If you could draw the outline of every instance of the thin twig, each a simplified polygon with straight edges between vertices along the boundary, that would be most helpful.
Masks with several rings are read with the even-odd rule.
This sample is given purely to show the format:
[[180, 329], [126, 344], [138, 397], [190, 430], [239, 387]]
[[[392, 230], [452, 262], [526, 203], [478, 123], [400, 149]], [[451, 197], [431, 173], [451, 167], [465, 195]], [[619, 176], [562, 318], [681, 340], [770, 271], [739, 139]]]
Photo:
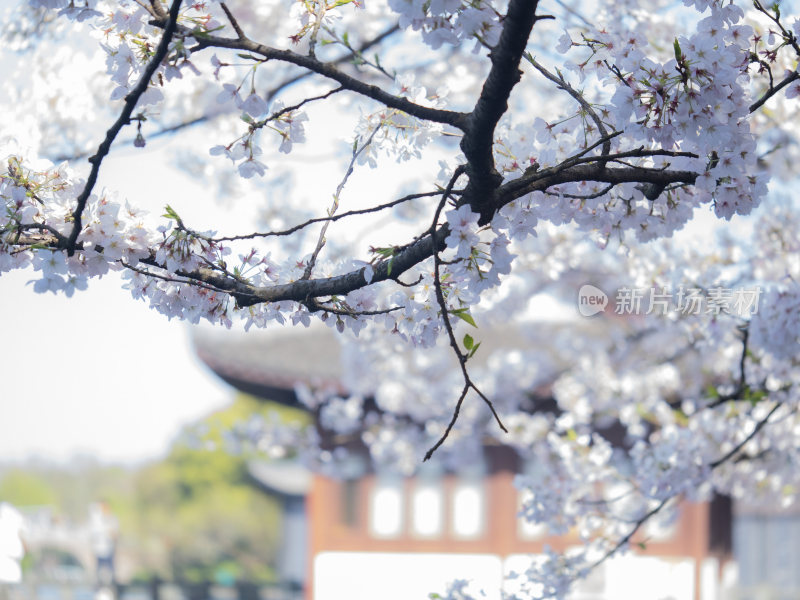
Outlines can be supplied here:
[[363, 316], [370, 316], [386, 314], [400, 310], [401, 310], [405, 307], [397, 306], [385, 309], [373, 310], [357, 311], [349, 309], [344, 309], [321, 303], [317, 303], [316, 301], [302, 302], [311, 312], [321, 311], [337, 315], [354, 317]]
[[[668, 502], [676, 497], [675, 494], [664, 499], [655, 507], [634, 522], [632, 529], [599, 559], [589, 566], [590, 571], [604, 562], [626, 545], [627, 545], [640, 528], [651, 518], [665, 507]], [[759, 421], [752, 432], [734, 448], [719, 459], [708, 464], [709, 468], [713, 470], [717, 468], [735, 456], [767, 423], [769, 419], [777, 410], [782, 404], [777, 403], [763, 419]]]
[[[164, 127], [155, 132], [149, 133], [147, 138], [150, 140], [179, 131], [221, 116], [226, 116], [230, 113], [221, 112], [212, 114], [203, 115], [172, 125]], [[312, 72], [306, 71], [283, 81], [265, 93], [265, 99], [267, 104], [284, 89], [310, 76]], [[399, 31], [399, 26], [395, 24], [358, 47], [358, 52], [363, 52]], [[59, 155], [50, 159], [56, 163], [80, 159], [89, 155], [92, 150], [85, 150], [68, 155]], [[349, 60], [349, 54], [344, 54], [331, 62], [336, 65]], [[158, 0], [153, 0], [154, 5]], [[162, 19], [164, 15], [159, 15]]]
[[800, 72], [794, 71], [788, 75], [779, 83], [765, 92], [758, 100], [749, 106], [749, 112], [752, 113], [759, 109], [763, 105], [773, 96], [779, 91], [793, 82], [800, 78]]
[[563, 193], [558, 193], [547, 191], [544, 192], [546, 195], [572, 199], [583, 200], [589, 200], [597, 198], [602, 196], [608, 193], [614, 186], [614, 184], [610, 184], [598, 192], [588, 195], [582, 195]]
[[600, 558], [597, 561], [590, 565], [589, 570], [592, 570], [607, 560], [623, 547], [627, 545], [640, 528], [651, 518], [663, 509], [666, 505], [675, 496], [671, 496], [664, 499], [654, 508], [649, 511], [634, 523], [631, 531], [617, 542], [614, 547], [609, 550]]
[[112, 144], [122, 127], [130, 123], [133, 111], [139, 99], [149, 86], [152, 77], [166, 56], [168, 52], [172, 36], [176, 29], [181, 0], [173, 0], [163, 35], [155, 52], [134, 89], [125, 98], [124, 107], [118, 119], [107, 132], [105, 140], [101, 143], [95, 155], [88, 159], [92, 166], [89, 176], [83, 190], [77, 199], [76, 207], [72, 214], [74, 223], [67, 242], [67, 251], [70, 256], [74, 253], [76, 242], [82, 227], [82, 222], [81, 218], [88, 199], [96, 183], [101, 165], [104, 158], [109, 152]]
[[567, 13], [571, 14], [576, 17], [582, 21], [588, 26], [593, 28], [595, 26], [573, 8], [569, 6], [562, 0], [555, 0], [556, 3], [564, 9]]
[[171, 283], [190, 286], [205, 289], [223, 295], [227, 297], [230, 292], [198, 281], [193, 279], [189, 279], [185, 280], [177, 279], [134, 266], [121, 259], [118, 262], [124, 267], [128, 269], [151, 278], [162, 280]]
[[[321, 61], [312, 56], [299, 54], [293, 51], [275, 48], [249, 40], [242, 40], [217, 36], [209, 34], [201, 38], [191, 50], [195, 52], [208, 48], [225, 48], [250, 52], [263, 56], [265, 59], [285, 62], [298, 66], [335, 81], [349, 90], [377, 101], [388, 107], [396, 109], [423, 120], [450, 125], [463, 131], [467, 126], [467, 114], [448, 110], [428, 107], [414, 102], [405, 97], [395, 95], [347, 74], [340, 70], [332, 63]], [[178, 31], [191, 35], [193, 30], [181, 26]], [[164, 24], [154, 23], [159, 26]]]
[[778, 409], [781, 405], [780, 403], [776, 403], [766, 416], [758, 422], [751, 433], [747, 436], [731, 450], [723, 456], [710, 464], [709, 466], [713, 469], [726, 462], [740, 451], [748, 442], [752, 440], [767, 423], [769, 419]]
[[251, 129], [259, 129], [264, 127], [268, 123], [277, 119], [286, 114], [299, 109], [306, 104], [313, 101], [322, 100], [346, 89], [342, 85], [323, 94], [316, 96], [307, 98], [293, 105], [284, 108], [273, 113], [273, 114], [266, 118], [253, 124]]
[[[351, 216], [368, 214], [380, 211], [408, 201], [425, 197], [437, 196], [442, 192], [438, 191], [410, 194], [395, 200], [366, 209], [357, 209], [331, 216], [313, 218], [284, 230], [264, 232], [257, 232], [245, 235], [214, 237], [205, 237], [206, 240], [215, 242], [253, 239], [265, 237], [286, 236], [313, 224], [328, 221], [333, 222]], [[459, 193], [461, 190], [455, 190], [451, 193]]]
[[[394, 81], [395, 77], [379, 64], [379, 62], [375, 63], [365, 58], [362, 52], [354, 48], [346, 41], [337, 34], [333, 28], [326, 26], [324, 28], [327, 33], [332, 37], [334, 41], [342, 45], [349, 50], [353, 58], [353, 64], [357, 67], [364, 63], [391, 80]], [[360, 60], [360, 63], [355, 62]]]
[[[464, 381], [464, 385], [452, 417], [444, 433], [434, 445], [426, 453], [424, 461], [429, 460], [433, 454], [446, 440], [457, 420], [461, 405], [470, 388], [474, 390], [484, 401], [490, 409], [494, 417], [502, 430], [508, 432], [495, 410], [493, 404], [477, 387], [471, 380], [466, 367], [468, 356], [462, 353], [454, 334], [442, 288], [440, 273], [441, 260], [439, 256], [439, 251], [435, 250], [433, 254], [434, 262], [434, 285], [435, 293], [440, 309], [444, 326], [447, 332], [450, 344], [458, 360]], [[441, 213], [457, 180], [466, 170], [465, 165], [459, 165], [456, 169], [447, 186], [437, 207], [432, 224], [428, 231], [429, 235], [433, 236], [436, 230]]]
[[[334, 197], [334, 202], [329, 212], [329, 216], [333, 216], [338, 208], [341, 193], [349, 178], [353, 172], [355, 163], [358, 157], [371, 143], [377, 133], [384, 125], [381, 124], [373, 130], [366, 141], [361, 147], [354, 150], [346, 172], [343, 178], [338, 185]], [[325, 244], [325, 235], [332, 220], [327, 220], [324, 224], [320, 232], [316, 246], [303, 273], [301, 280], [309, 280], [314, 267], [319, 254]]]
[[461, 407], [469, 389], [469, 385], [465, 384], [461, 392], [453, 412], [451, 419], [446, 428], [444, 433], [439, 439], [426, 453], [423, 461], [426, 461], [430, 459], [438, 448], [442, 445], [449, 435], [459, 416]]
[[582, 93], [574, 89], [560, 74], [556, 75], [552, 73], [545, 67], [535, 60], [530, 53], [526, 53], [525, 57], [531, 65], [545, 77], [574, 98], [595, 123], [599, 132], [603, 139], [603, 144], [602, 155], [606, 156], [610, 154], [611, 148], [610, 141], [611, 139], [605, 126], [599, 116], [589, 102], [584, 98]]
[[240, 40], [244, 40], [248, 38], [247, 37], [240, 26], [238, 22], [228, 7], [225, 2], [221, 2], [220, 5], [227, 17], [230, 23], [237, 35]]

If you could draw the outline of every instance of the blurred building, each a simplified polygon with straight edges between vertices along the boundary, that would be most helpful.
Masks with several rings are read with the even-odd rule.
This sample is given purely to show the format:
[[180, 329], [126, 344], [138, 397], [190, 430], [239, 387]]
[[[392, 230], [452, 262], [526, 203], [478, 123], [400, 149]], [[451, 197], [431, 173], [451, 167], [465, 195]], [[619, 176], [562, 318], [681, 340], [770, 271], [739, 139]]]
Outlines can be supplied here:
[[[529, 469], [510, 447], [486, 446], [483, 455], [468, 471], [454, 472], [426, 463], [413, 478], [372, 471], [366, 460], [354, 466], [352, 478], [336, 479], [317, 474], [301, 477], [289, 467], [261, 464], [251, 472], [266, 488], [287, 497], [286, 554], [297, 561], [303, 547], [305, 568], [285, 567], [302, 576], [307, 597], [321, 600], [374, 598], [379, 589], [381, 599], [427, 598], [430, 592], [444, 592], [446, 582], [460, 578], [474, 579], [473, 589], [485, 588], [488, 598], [496, 598], [506, 574], [525, 570], [546, 545], [557, 551], [580, 545], [576, 534], [549, 538], [542, 530], [516, 518], [522, 499], [512, 482], [515, 475]], [[648, 541], [634, 552], [605, 562], [577, 586], [573, 597], [581, 600], [718, 599], [732, 558], [731, 501], [721, 497], [707, 504], [681, 504], [678, 517], [670, 527], [646, 530], [632, 542]], [[341, 390], [340, 349], [334, 334], [324, 327], [233, 336], [214, 331], [199, 335], [194, 341], [199, 357], [219, 376], [239, 390], [264, 399], [302, 408], [294, 392], [297, 383]], [[297, 511], [303, 506], [303, 525]]]

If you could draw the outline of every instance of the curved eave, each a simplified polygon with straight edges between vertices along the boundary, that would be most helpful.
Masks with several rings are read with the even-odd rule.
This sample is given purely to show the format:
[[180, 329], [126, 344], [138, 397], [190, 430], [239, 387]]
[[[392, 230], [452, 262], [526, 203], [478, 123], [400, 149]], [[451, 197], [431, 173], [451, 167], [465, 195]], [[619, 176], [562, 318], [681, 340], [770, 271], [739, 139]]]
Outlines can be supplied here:
[[240, 332], [201, 329], [194, 333], [193, 342], [197, 356], [221, 379], [238, 390], [260, 398], [303, 409], [294, 390], [301, 385], [341, 392], [341, 349], [335, 334], [323, 326], [304, 329], [287, 329], [251, 332], [246, 335]]

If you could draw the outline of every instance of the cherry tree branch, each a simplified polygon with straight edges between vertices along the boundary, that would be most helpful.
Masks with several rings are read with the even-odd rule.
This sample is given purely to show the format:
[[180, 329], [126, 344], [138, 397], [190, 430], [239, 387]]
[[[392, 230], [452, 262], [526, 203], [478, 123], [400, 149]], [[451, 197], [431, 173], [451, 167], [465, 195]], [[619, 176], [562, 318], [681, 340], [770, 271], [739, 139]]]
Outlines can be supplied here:
[[[355, 162], [363, 152], [372, 142], [375, 136], [384, 125], [379, 125], [370, 134], [364, 144], [359, 147], [354, 148], [350, 162], [342, 179], [338, 185], [334, 195], [334, 199], [333, 204], [327, 214], [332, 218], [338, 208], [341, 193], [354, 169]], [[306, 266], [301, 279], [306, 280], [310, 279], [314, 267], [319, 254], [326, 242], [326, 233], [329, 226], [332, 221], [328, 220], [324, 222], [319, 235], [317, 244]]]
[[494, 191], [502, 183], [502, 177], [495, 167], [493, 152], [494, 132], [498, 122], [508, 109], [508, 100], [512, 90], [521, 79], [522, 74], [519, 65], [537, 17], [535, 13], [538, 6], [538, 0], [511, 0], [503, 23], [503, 27], [498, 43], [490, 52], [492, 66], [473, 109], [466, 119], [466, 127], [462, 127], [465, 133], [460, 146], [467, 160], [466, 170], [469, 180], [462, 202], [469, 203], [473, 211], [480, 214], [479, 224], [484, 225], [490, 221], [493, 212], [485, 206], [492, 199]]
[[[484, 401], [490, 409], [501, 429], [505, 432], [508, 432], [495, 410], [492, 402], [481, 392], [470, 378], [466, 365], [469, 356], [462, 352], [455, 337], [442, 287], [440, 272], [441, 262], [438, 249], [434, 254], [434, 288], [442, 319], [449, 341], [450, 345], [458, 360], [464, 381], [464, 385], [454, 409], [452, 417], [443, 434], [435, 444], [425, 454], [424, 461], [429, 460], [438, 448], [442, 445], [449, 435], [458, 418], [462, 404], [469, 390], [473, 389]], [[444, 192], [435, 212], [433, 221], [429, 230], [430, 235], [434, 234], [442, 211], [457, 180], [466, 170], [464, 165], [459, 165], [455, 170]]]
[[[550, 168], [534, 172], [500, 186], [491, 204], [492, 214], [507, 204], [533, 191], [543, 191], [554, 185], [572, 182], [594, 181], [617, 185], [621, 183], [642, 183], [663, 186], [678, 183], [693, 183], [699, 174], [691, 171], [677, 171], [665, 169], [646, 169], [634, 166], [622, 167], [603, 167], [600, 163], [621, 156], [643, 156], [652, 155], [651, 151], [642, 150], [611, 155], [607, 157], [586, 157], [594, 163]], [[343, 295], [367, 285], [364, 267], [344, 274], [331, 277], [315, 278], [262, 287], [255, 286], [214, 272], [210, 269], [200, 269], [189, 272], [180, 272], [179, 275], [212, 285], [231, 294], [242, 307], [265, 302], [277, 302], [288, 300], [303, 302], [309, 299], [337, 295]], [[445, 222], [434, 231], [430, 231], [402, 248], [390, 258], [375, 264], [372, 283], [398, 279], [402, 274], [445, 248], [445, 241], [451, 230]], [[53, 236], [48, 244], [55, 249], [65, 249], [67, 244]], [[148, 264], [166, 268], [156, 263], [154, 250]]]
[[768, 422], [771, 416], [779, 409], [781, 404], [777, 402], [764, 418], [757, 422], [752, 432], [722, 457], [709, 464], [712, 469], [716, 468], [729, 460], [739, 452], [747, 443], [751, 441]]
[[[607, 560], [628, 544], [636, 533], [640, 530], [642, 526], [658, 513], [672, 500], [678, 495], [675, 494], [663, 499], [652, 509], [635, 521], [631, 530], [600, 558], [589, 566], [590, 570], [595, 568]], [[782, 405], [777, 402], [764, 418], [758, 421], [752, 432], [748, 435], [730, 451], [719, 459], [709, 463], [708, 467], [712, 470], [717, 468], [731, 459], [750, 441], [755, 437], [768, 422], [770, 418], [778, 409]]]
[[749, 112], [753, 113], [766, 103], [770, 98], [776, 94], [782, 89], [790, 84], [800, 78], [800, 72], [796, 71], [793, 71], [777, 84], [775, 86], [771, 86], [760, 98], [749, 106]]
[[[204, 123], [219, 117], [230, 115], [226, 112], [216, 112], [212, 114], [205, 114], [170, 125], [162, 127], [154, 132], [148, 133], [147, 138], [150, 140], [174, 133], [193, 126]], [[267, 104], [284, 89], [312, 75], [311, 71], [305, 71], [287, 79], [265, 92], [264, 97]], [[399, 31], [399, 26], [396, 23], [351, 51], [361, 53], [379, 44]], [[59, 155], [52, 157], [52, 161], [56, 163], [80, 159], [90, 155], [91, 149], [66, 155]], [[336, 65], [347, 62], [351, 58], [351, 54], [343, 54], [331, 62]], [[132, 139], [126, 142], [131, 143]]]
[[[312, 56], [302, 55], [290, 50], [281, 50], [252, 41], [248, 38], [242, 39], [227, 38], [211, 35], [205, 35], [198, 41], [197, 46], [193, 47], [193, 52], [214, 47], [245, 51], [262, 56], [268, 61], [273, 60], [290, 63], [335, 81], [346, 89], [377, 101], [389, 107], [394, 108], [421, 119], [448, 125], [464, 130], [466, 126], [467, 117], [465, 113], [427, 107], [410, 101], [406, 98], [389, 93], [376, 86], [364, 82], [341, 71], [332, 62], [323, 62]], [[181, 32], [191, 36], [191, 31], [181, 27]], [[155, 21], [156, 26], [164, 23]]]
[[[441, 195], [441, 191], [436, 191], [410, 194], [394, 200], [365, 209], [356, 209], [330, 216], [312, 218], [286, 229], [264, 232], [256, 232], [248, 234], [216, 237], [206, 236], [189, 229], [185, 230], [199, 238], [212, 242], [233, 241], [290, 235], [315, 223], [332, 222], [351, 216], [369, 214], [381, 211], [415, 199]], [[464, 190], [453, 190], [450, 194], [459, 194]]]
[[611, 148], [610, 144], [611, 139], [605, 126], [595, 110], [591, 105], [584, 97], [582, 93], [574, 89], [560, 74], [556, 75], [552, 73], [532, 57], [529, 53], [526, 58], [530, 64], [546, 78], [557, 85], [561, 89], [565, 91], [577, 101], [586, 114], [588, 114], [595, 124], [603, 140], [602, 156], [606, 156], [610, 154]]
[[237, 20], [234, 16], [225, 2], [220, 2], [220, 6], [225, 13], [232, 27], [240, 40], [246, 39], [246, 36], [242, 29]]
[[251, 125], [252, 130], [263, 128], [270, 122], [278, 119], [284, 115], [292, 112], [301, 108], [308, 103], [320, 100], [326, 99], [331, 96], [340, 92], [345, 88], [340, 86], [323, 94], [312, 97], [308, 97], [297, 103], [274, 112], [269, 116]]
[[129, 94], [125, 96], [123, 109], [119, 117], [108, 131], [105, 138], [94, 155], [88, 159], [92, 166], [89, 176], [83, 190], [77, 199], [76, 207], [72, 214], [73, 220], [73, 226], [67, 242], [66, 250], [70, 256], [74, 253], [76, 242], [82, 227], [82, 215], [89, 197], [96, 183], [102, 161], [109, 152], [112, 144], [121, 129], [130, 122], [133, 111], [138, 101], [149, 85], [152, 77], [167, 54], [172, 37], [176, 30], [178, 14], [182, 0], [173, 0], [164, 29], [164, 33], [151, 60], [147, 65], [137, 84]]

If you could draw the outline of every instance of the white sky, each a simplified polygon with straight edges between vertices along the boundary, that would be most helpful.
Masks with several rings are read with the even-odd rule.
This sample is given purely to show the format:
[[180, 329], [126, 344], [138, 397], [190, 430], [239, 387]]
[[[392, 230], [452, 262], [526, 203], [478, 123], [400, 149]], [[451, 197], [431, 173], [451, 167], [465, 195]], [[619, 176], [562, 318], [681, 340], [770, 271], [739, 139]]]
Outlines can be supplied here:
[[[100, 280], [90, 279], [88, 289], [73, 296], [36, 294], [27, 282], [39, 278], [35, 271], [0, 273], [0, 462], [35, 457], [61, 462], [78, 453], [89, 454], [103, 461], [138, 461], [163, 454], [180, 428], [230, 401], [234, 393], [199, 362], [189, 344], [189, 325], [176, 320], [170, 321], [122, 289], [117, 274]], [[102, 166], [96, 192], [106, 186], [158, 217], [169, 202], [191, 227], [239, 233], [252, 231], [255, 227], [248, 214], [255, 209], [254, 200], [226, 198], [221, 209], [210, 195], [208, 182], [197, 181], [174, 167], [175, 150], [167, 138], [148, 141], [145, 151], [127, 145], [132, 128], [122, 132]], [[353, 122], [316, 120], [308, 140], [292, 155], [300, 168], [312, 163], [314, 177], [300, 177], [292, 186], [292, 202], [321, 201], [327, 207], [344, 171], [342, 164], [318, 162], [334, 154], [336, 147], [322, 153], [334, 140], [352, 137]], [[375, 191], [398, 179], [408, 165], [388, 161], [381, 169], [357, 168], [343, 195], [343, 211], [375, 198]], [[219, 142], [189, 131], [197, 140], [199, 157], [206, 159], [208, 147]], [[329, 230], [332, 236], [349, 226], [352, 236], [364, 231], [365, 223], [356, 221], [351, 225], [333, 224]], [[383, 224], [396, 238], [405, 228], [390, 220]], [[88, 163], [84, 160], [70, 163], [79, 173], [88, 174]], [[373, 224], [371, 242], [392, 242], [386, 234], [378, 235]], [[427, 166], [434, 174], [439, 167], [434, 163]]]
[[[88, 289], [69, 298], [62, 294], [36, 294], [27, 282], [38, 278], [35, 272], [29, 270], [0, 274], [0, 462], [36, 457], [61, 462], [76, 454], [88, 454], [102, 461], [133, 462], [162, 455], [181, 427], [223, 406], [233, 398], [232, 390], [203, 366], [190, 347], [189, 324], [175, 320], [170, 321], [122, 289], [118, 274], [90, 280]], [[191, 195], [191, 182], [162, 166], [165, 161], [124, 148], [105, 160], [97, 188], [111, 183], [131, 198], [157, 198], [162, 207], [178, 190]], [[141, 176], [144, 160], [148, 166], [148, 177]]]
[[0, 276], [0, 320], [3, 340], [0, 346], [0, 461], [19, 460], [32, 456], [60, 462], [79, 452], [107, 461], [135, 461], [162, 455], [181, 426], [223, 405], [232, 395], [192, 354], [186, 324], [167, 320], [141, 303], [134, 302], [115, 280], [92, 280], [88, 290], [73, 297], [35, 294], [25, 282], [33, 278], [31, 272], [16, 272]]

